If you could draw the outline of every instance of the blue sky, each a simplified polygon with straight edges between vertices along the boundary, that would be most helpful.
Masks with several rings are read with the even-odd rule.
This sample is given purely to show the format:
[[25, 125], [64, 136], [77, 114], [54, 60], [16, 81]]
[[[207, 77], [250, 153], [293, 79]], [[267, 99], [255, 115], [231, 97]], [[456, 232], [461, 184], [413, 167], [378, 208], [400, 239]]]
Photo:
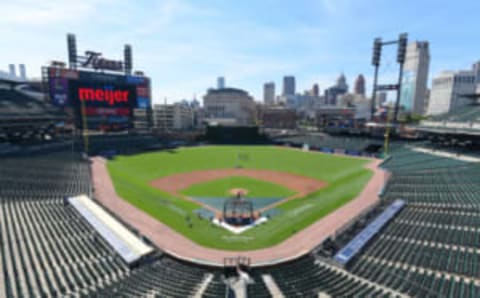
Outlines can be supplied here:
[[[297, 90], [303, 91], [315, 83], [319, 83], [321, 91], [333, 84], [340, 73], [344, 72], [350, 85], [359, 73], [365, 74], [369, 88], [373, 71], [370, 64], [373, 39], [378, 36], [388, 39], [396, 38], [400, 32], [409, 32], [409, 40], [426, 40], [430, 42], [431, 60], [430, 74], [435, 76], [440, 70], [469, 68], [472, 63], [480, 59], [479, 17], [480, 1], [386, 0], [297, 0], [293, 1], [259, 0], [228, 1], [221, 0], [185, 1], [178, 0], [134, 1], [119, 0], [47, 1], [22, 0], [18, 1], [0, 0], [3, 14], [0, 18], [1, 60], [0, 69], [6, 70], [9, 63], [26, 63], [29, 76], [40, 77], [40, 66], [51, 60], [67, 60], [65, 33], [76, 33], [79, 52], [91, 49], [102, 52], [106, 58], [122, 58], [124, 43], [132, 43], [135, 68], [144, 70], [152, 79], [152, 93], [155, 102], [163, 102], [165, 97], [171, 102], [196, 95], [201, 98], [207, 88], [215, 85], [216, 77], [222, 75], [226, 77], [227, 85], [246, 89], [257, 99], [261, 99], [263, 82], [274, 81], [280, 92], [282, 75], [295, 75], [297, 79]], [[385, 52], [381, 74], [386, 78], [394, 78], [396, 72], [395, 53], [393, 49]]]

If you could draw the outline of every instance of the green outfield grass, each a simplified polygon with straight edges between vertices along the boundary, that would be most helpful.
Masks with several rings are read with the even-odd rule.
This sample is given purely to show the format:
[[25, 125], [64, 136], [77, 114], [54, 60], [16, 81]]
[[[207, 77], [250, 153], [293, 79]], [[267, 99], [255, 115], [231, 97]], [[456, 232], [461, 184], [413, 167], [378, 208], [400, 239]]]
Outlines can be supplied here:
[[295, 191], [289, 189], [283, 186], [268, 182], [254, 179], [249, 177], [239, 176], [233, 176], [225, 178], [219, 179], [211, 181], [195, 184], [181, 191], [182, 194], [193, 197], [218, 197], [220, 198], [231, 197], [230, 190], [233, 188], [240, 188], [248, 190], [246, 197], [251, 198], [284, 198], [295, 194]]
[[[117, 192], [123, 198], [197, 243], [209, 247], [230, 250], [244, 250], [257, 249], [275, 245], [343, 205], [358, 195], [372, 176], [372, 172], [364, 167], [368, 160], [350, 157], [300, 151], [269, 146], [206, 146], [202, 147], [181, 148], [173, 151], [162, 151], [129, 156], [120, 156], [108, 163], [108, 168]], [[235, 235], [193, 215], [193, 211], [200, 207], [196, 204], [170, 195], [149, 185], [155, 179], [173, 174], [205, 169], [232, 168], [237, 167], [274, 170], [303, 175], [327, 182], [328, 186], [304, 198], [292, 200], [278, 207], [282, 212], [265, 224], [254, 228], [239, 235]], [[190, 228], [186, 221], [188, 215], [194, 226]], [[243, 157], [239, 162], [239, 154]]]

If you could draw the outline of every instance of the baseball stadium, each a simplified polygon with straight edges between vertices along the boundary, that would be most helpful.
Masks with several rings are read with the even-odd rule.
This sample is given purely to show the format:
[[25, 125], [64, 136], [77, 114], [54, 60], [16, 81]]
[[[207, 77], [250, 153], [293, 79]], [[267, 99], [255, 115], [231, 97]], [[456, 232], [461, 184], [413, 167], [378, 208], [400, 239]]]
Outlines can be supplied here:
[[[348, 109], [328, 118], [323, 113], [318, 123], [329, 123], [314, 130], [300, 127], [271, 127], [267, 120], [251, 125], [218, 125], [218, 120], [202, 123], [202, 127], [193, 132], [156, 130], [151, 98], [151, 81], [142, 71], [133, 71], [131, 45], [124, 46], [124, 61], [107, 60], [95, 51], [78, 56], [75, 34], [67, 35], [68, 63], [54, 62], [42, 68], [42, 79], [34, 83], [10, 76], [0, 78], [0, 297], [392, 297], [480, 297], [480, 156], [480, 107], [478, 94], [468, 94], [468, 104], [462, 108], [423, 120], [415, 124], [397, 123], [390, 113], [376, 113], [374, 120], [347, 126]], [[245, 95], [234, 88], [224, 91]], [[220, 91], [208, 91], [216, 96]]]

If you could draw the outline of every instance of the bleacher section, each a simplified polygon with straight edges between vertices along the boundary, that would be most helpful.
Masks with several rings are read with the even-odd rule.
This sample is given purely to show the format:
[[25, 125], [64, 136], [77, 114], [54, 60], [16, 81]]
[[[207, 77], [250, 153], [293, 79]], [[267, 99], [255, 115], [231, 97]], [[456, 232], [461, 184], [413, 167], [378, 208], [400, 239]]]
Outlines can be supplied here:
[[202, 280], [206, 270], [193, 265], [185, 265], [165, 256], [137, 269], [130, 269], [120, 256], [71, 205], [64, 202], [65, 196], [73, 196], [90, 191], [89, 162], [70, 152], [33, 158], [0, 158], [0, 297], [42, 297], [91, 296], [106, 297], [132, 296], [128, 293], [157, 293], [162, 297], [183, 297], [192, 296]]
[[206, 298], [225, 297], [227, 290], [226, 284], [224, 282], [222, 275], [219, 273], [215, 273], [211, 281], [208, 285], [202, 297]]
[[479, 197], [480, 189], [480, 167], [479, 163], [465, 162], [454, 159], [413, 151], [408, 148], [401, 148], [392, 154], [393, 158], [384, 163], [384, 167], [391, 170], [392, 174], [384, 193], [383, 200], [390, 203], [401, 197], [407, 204], [399, 214], [363, 249], [358, 257], [348, 267], [351, 273], [411, 296], [420, 297], [480, 297], [480, 271], [478, 265], [480, 261], [480, 230], [478, 226], [480, 219]]
[[73, 154], [69, 152], [47, 155], [39, 157], [22, 157], [0, 158], [0, 197], [18, 200], [36, 198], [42, 199], [53, 198], [61, 199], [65, 196], [75, 195], [83, 193], [90, 193], [91, 182], [90, 177], [89, 162], [84, 160], [77, 154]]
[[[193, 297], [205, 276], [208, 271], [199, 267], [185, 264], [167, 257], [164, 257], [150, 265], [143, 266], [133, 272], [127, 277], [99, 290], [93, 297], [143, 297], [147, 296], [152, 297], [176, 297], [180, 298], [187, 297]], [[217, 298], [222, 296], [213, 296]]]
[[32, 197], [19, 199], [2, 197], [0, 222], [2, 234], [2, 257], [5, 272], [4, 279], [0, 282], [5, 284], [7, 297], [31, 297], [62, 296], [73, 293], [89, 293], [97, 288], [116, 280], [125, 275], [128, 269], [107, 244], [102, 241], [101, 237], [97, 237], [92, 228], [70, 208], [63, 206], [62, 200], [57, 199], [39, 198]]
[[440, 135], [445, 133], [449, 134], [480, 135], [480, 103], [473, 103], [459, 108], [453, 112], [439, 115], [431, 116], [430, 119], [422, 121], [417, 129], [426, 133], [436, 134]]
[[[284, 297], [317, 297], [321, 294], [337, 297], [397, 297], [403, 295], [418, 297], [480, 297], [480, 164], [415, 151], [400, 145], [393, 148], [390, 159], [382, 165], [391, 172], [380, 203], [344, 231], [345, 235], [336, 235], [329, 240], [325, 253], [315, 252], [281, 265], [251, 269], [252, 284], [247, 285], [247, 297], [271, 297], [272, 293], [262, 277], [268, 274]], [[90, 163], [72, 150], [47, 155], [0, 158], [0, 297], [224, 297], [232, 293], [225, 285], [221, 270], [180, 261], [160, 252], [133, 270], [122, 257], [72, 205], [63, 203], [65, 198], [91, 193]], [[406, 204], [358, 253], [343, 269], [334, 266], [333, 255], [378, 216], [383, 210], [397, 199], [403, 199]], [[121, 136], [116, 144], [125, 144], [128, 151], [127, 136]]]
[[285, 297], [317, 297], [320, 292], [335, 297], [394, 297], [393, 293], [386, 289], [381, 288], [356, 278], [348, 273], [335, 270], [330, 266], [315, 261], [314, 256], [307, 256], [293, 262], [279, 266], [262, 270], [266, 274], [270, 274], [274, 279]]
[[80, 151], [88, 150], [89, 155], [122, 154], [132, 154], [148, 150], [157, 149], [168, 148], [168, 143], [154, 136], [146, 134], [145, 135], [139, 134], [140, 135], [124, 134], [98, 134], [96, 135], [88, 135], [88, 147], [81, 137], [75, 139], [75, 150]]
[[50, 117], [54, 118], [64, 116], [61, 112], [49, 103], [35, 99], [20, 92], [8, 89], [0, 89], [0, 118], [4, 119], [13, 120], [18, 118], [25, 119], [30, 119]]
[[438, 170], [444, 168], [448, 169], [449, 168], [468, 165], [469, 163], [458, 159], [448, 158], [427, 153], [416, 151], [406, 146], [402, 146], [390, 151], [390, 158], [381, 164], [381, 167], [393, 172], [412, 172], [422, 170]]
[[[480, 254], [478, 250], [479, 232], [477, 228], [467, 228], [461, 225], [452, 224], [447, 214], [440, 213], [436, 208], [434, 210], [415, 207], [407, 207], [382, 233], [352, 266], [351, 272], [376, 282], [383, 284], [410, 295], [421, 297], [442, 295], [448, 297], [476, 297], [480, 294], [478, 265]], [[443, 224], [436, 220], [439, 214], [443, 215]], [[451, 213], [451, 216], [461, 217], [460, 213]], [[426, 216], [431, 221], [425, 220]], [[475, 217], [479, 216], [478, 212]]]
[[478, 196], [480, 189], [480, 167], [475, 164], [459, 167], [438, 169], [437, 171], [428, 170], [424, 170], [416, 172], [394, 172], [384, 191], [385, 192], [384, 199], [391, 200], [400, 197], [410, 205], [433, 206], [431, 207], [466, 209], [471, 208], [478, 209], [480, 205], [480, 197]]
[[307, 143], [312, 150], [318, 150], [326, 152], [333, 152], [337, 150], [344, 150], [346, 153], [354, 155], [369, 154], [377, 154], [383, 143], [381, 141], [362, 137], [347, 137], [333, 136], [322, 134], [308, 134], [306, 135], [301, 135], [275, 138], [275, 142], [281, 144], [289, 144], [293, 146], [300, 147]]
[[464, 106], [457, 109], [454, 112], [431, 116], [429, 120], [439, 122], [439, 121], [450, 122], [480, 122], [480, 104], [469, 104], [471, 105]]
[[253, 283], [247, 285], [247, 296], [249, 297], [268, 298], [273, 296], [270, 293], [261, 276], [261, 271], [259, 270], [255, 270], [250, 274], [250, 278], [253, 279]]
[[37, 136], [42, 136], [55, 130], [56, 125], [61, 122], [65, 121], [67, 115], [47, 102], [34, 98], [17, 91], [10, 89], [4, 89], [0, 87], [0, 143], [4, 137], [8, 140], [19, 140], [36, 135]]

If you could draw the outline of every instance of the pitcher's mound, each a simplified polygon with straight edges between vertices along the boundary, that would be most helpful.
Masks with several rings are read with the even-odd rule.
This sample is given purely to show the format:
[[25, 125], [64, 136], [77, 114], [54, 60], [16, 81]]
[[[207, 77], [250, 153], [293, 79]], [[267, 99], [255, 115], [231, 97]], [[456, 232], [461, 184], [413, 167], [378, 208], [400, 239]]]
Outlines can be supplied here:
[[247, 195], [248, 194], [248, 190], [247, 189], [239, 188], [234, 188], [229, 190], [230, 195], [235, 196], [239, 196], [243, 197]]

